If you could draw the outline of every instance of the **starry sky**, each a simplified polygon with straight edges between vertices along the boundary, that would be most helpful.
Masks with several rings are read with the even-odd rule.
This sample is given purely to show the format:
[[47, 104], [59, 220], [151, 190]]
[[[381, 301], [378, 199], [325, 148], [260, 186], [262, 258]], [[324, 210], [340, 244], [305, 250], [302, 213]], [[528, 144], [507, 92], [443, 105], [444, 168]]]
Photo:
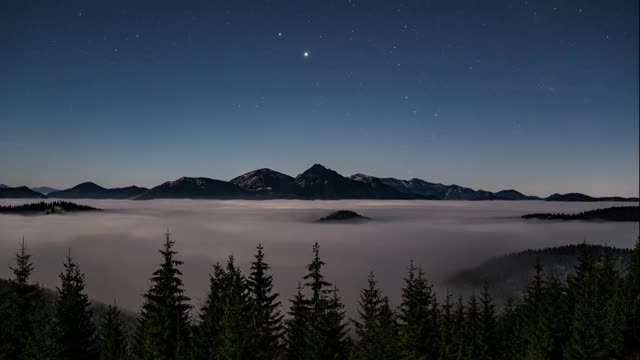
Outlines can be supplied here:
[[203, 176], [226, 180], [252, 169], [268, 167], [294, 176], [317, 162], [348, 175], [359, 172], [381, 177], [416, 178], [495, 191], [510, 187], [535, 196], [574, 191], [598, 195], [638, 195], [639, 171], [638, 0], [557, 1], [433, 0], [413, 1], [335, 0], [77, 1], [5, 1], [0, 12], [0, 184], [66, 188], [88, 179], [108, 187], [132, 185], [151, 186], [183, 176]]

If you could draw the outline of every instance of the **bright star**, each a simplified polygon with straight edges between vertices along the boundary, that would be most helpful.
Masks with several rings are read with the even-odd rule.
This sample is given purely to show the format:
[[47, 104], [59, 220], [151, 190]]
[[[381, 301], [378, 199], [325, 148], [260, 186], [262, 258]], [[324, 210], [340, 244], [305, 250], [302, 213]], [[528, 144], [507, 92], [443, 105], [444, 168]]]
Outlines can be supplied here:
[[310, 55], [308, 51], [304, 51], [303, 53], [303, 57], [308, 58]]

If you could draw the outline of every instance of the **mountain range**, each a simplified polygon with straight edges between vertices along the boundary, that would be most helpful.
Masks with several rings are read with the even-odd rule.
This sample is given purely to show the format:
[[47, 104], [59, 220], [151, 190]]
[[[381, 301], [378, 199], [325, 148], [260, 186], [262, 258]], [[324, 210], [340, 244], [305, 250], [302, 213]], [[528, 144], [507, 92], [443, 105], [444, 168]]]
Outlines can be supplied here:
[[25, 187], [11, 188], [0, 184], [0, 198], [17, 198], [106, 199], [126, 199], [139, 200], [162, 199], [301, 199], [316, 200], [363, 199], [449, 200], [536, 200], [559, 201], [633, 201], [638, 202], [638, 198], [607, 197], [597, 198], [582, 194], [574, 193], [562, 195], [556, 194], [544, 199], [534, 196], [529, 196], [512, 189], [495, 192], [473, 189], [456, 185], [448, 185], [430, 182], [415, 178], [408, 180], [392, 178], [380, 178], [360, 173], [347, 177], [316, 163], [304, 172], [294, 177], [266, 168], [255, 170], [236, 177], [229, 181], [218, 180], [202, 177], [183, 177], [174, 181], [168, 181], [150, 189], [134, 186], [119, 188], [105, 188], [91, 182], [85, 182], [65, 190], [50, 191], [47, 195]]

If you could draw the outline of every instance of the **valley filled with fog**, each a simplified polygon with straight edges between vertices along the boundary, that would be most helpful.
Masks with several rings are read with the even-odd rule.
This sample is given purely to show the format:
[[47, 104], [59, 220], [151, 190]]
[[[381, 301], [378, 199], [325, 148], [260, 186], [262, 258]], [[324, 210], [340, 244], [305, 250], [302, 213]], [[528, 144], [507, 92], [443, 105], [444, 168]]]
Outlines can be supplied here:
[[[570, 213], [621, 205], [614, 203], [570, 203], [535, 201], [338, 201], [308, 201], [286, 200], [256, 201], [157, 200], [145, 201], [114, 200], [76, 200], [80, 204], [91, 205], [106, 211], [95, 213], [38, 216], [0, 215], [0, 277], [9, 277], [14, 255], [23, 236], [35, 263], [34, 280], [54, 289], [68, 250], [86, 276], [87, 292], [91, 298], [107, 303], [117, 302], [124, 308], [136, 311], [149, 284], [148, 279], [161, 261], [159, 251], [164, 241], [164, 234], [169, 228], [181, 261], [187, 293], [198, 307], [208, 291], [208, 275], [214, 262], [225, 262], [231, 253], [246, 273], [258, 242], [265, 246], [266, 261], [271, 264], [275, 287], [286, 307], [312, 256], [311, 246], [319, 241], [321, 258], [327, 263], [324, 270], [327, 280], [338, 286], [349, 314], [353, 314], [359, 290], [366, 285], [367, 273], [374, 271], [382, 288], [395, 305], [398, 301], [403, 278], [411, 257], [420, 265], [441, 296], [445, 290], [444, 280], [456, 271], [478, 265], [493, 256], [528, 249], [586, 242], [631, 248], [638, 237], [638, 223], [522, 220], [519, 216], [530, 213]], [[374, 220], [360, 224], [318, 223], [317, 219], [339, 209], [353, 210]], [[28, 200], [1, 200], [0, 205], [28, 203]]]

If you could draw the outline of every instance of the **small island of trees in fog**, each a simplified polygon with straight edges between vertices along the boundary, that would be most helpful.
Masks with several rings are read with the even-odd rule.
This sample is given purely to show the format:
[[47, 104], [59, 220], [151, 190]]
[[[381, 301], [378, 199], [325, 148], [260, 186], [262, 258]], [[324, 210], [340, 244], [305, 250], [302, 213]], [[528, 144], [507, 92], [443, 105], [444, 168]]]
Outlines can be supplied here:
[[402, 300], [397, 310], [390, 306], [387, 298], [378, 287], [373, 272], [361, 291], [357, 319], [347, 319], [338, 289], [325, 278], [318, 243], [313, 246], [313, 256], [285, 315], [281, 313], [279, 295], [272, 290], [272, 280], [263, 247], [259, 244], [249, 275], [243, 274], [231, 256], [225, 265], [215, 264], [210, 275], [210, 289], [205, 303], [199, 310], [193, 309], [183, 289], [181, 264], [168, 233], [160, 253], [163, 261], [153, 274], [136, 322], [134, 335], [125, 332], [120, 313], [115, 304], [110, 306], [101, 320], [96, 323], [93, 309], [84, 290], [85, 277], [71, 257], [67, 256], [54, 298], [45, 296], [43, 289], [29, 280], [34, 267], [23, 243], [12, 266], [13, 276], [0, 299], [0, 359], [110, 359], [194, 359], [413, 359], [640, 359], [640, 242], [636, 243], [628, 269], [623, 274], [616, 269], [610, 253], [594, 256], [587, 247], [580, 253], [575, 271], [564, 279], [544, 274], [540, 265], [536, 266], [534, 275], [519, 299], [509, 299], [502, 311], [497, 312], [488, 284], [467, 299], [447, 294], [441, 304], [421, 268], [411, 261], [402, 286]]

